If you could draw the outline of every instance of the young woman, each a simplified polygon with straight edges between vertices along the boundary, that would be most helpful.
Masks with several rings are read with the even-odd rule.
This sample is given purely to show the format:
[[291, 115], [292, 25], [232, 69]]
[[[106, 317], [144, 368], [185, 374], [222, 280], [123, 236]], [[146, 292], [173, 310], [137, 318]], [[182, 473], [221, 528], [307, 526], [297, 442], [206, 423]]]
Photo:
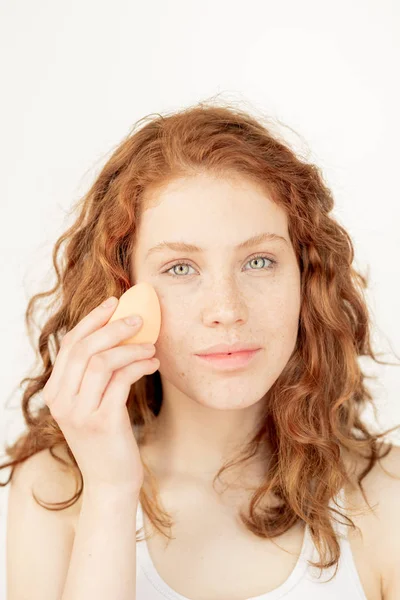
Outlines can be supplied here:
[[[373, 403], [357, 358], [366, 355], [379, 362], [371, 349], [369, 316], [362, 291], [367, 281], [353, 268], [353, 246], [348, 234], [331, 215], [334, 201], [317, 167], [302, 160], [261, 121], [238, 109], [201, 104], [176, 113], [146, 119], [119, 145], [78, 207], [76, 222], [57, 242], [53, 262], [58, 275], [56, 288], [32, 298], [26, 311], [29, 323], [35, 303], [54, 296], [38, 342], [42, 368], [39, 376], [28, 378], [22, 402], [28, 430], [7, 452], [11, 469], [7, 524], [7, 600], [165, 600], [299, 600], [334, 599], [394, 600], [400, 598], [399, 553], [400, 448], [377, 440], [387, 433], [372, 433], [360, 417], [367, 402]], [[118, 299], [132, 284], [149, 281], [159, 296], [163, 320], [155, 345], [120, 344], [141, 326], [110, 320]], [[41, 396], [42, 404], [35, 412], [31, 406], [35, 396]], [[215, 353], [232, 350], [232, 358], [216, 358]], [[64, 263], [57, 259], [64, 245]], [[115, 303], [101, 305], [111, 295]]]

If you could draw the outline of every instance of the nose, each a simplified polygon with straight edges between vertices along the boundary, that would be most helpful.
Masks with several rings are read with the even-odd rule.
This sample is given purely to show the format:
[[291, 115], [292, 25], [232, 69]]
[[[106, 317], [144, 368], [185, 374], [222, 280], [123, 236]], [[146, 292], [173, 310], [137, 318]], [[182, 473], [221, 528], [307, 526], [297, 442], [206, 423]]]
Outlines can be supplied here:
[[248, 315], [248, 309], [246, 301], [236, 285], [229, 280], [228, 282], [220, 281], [218, 285], [211, 290], [207, 291], [204, 305], [203, 316], [205, 321], [210, 324], [215, 323], [221, 323], [225, 325], [231, 325], [237, 322], [246, 322]]

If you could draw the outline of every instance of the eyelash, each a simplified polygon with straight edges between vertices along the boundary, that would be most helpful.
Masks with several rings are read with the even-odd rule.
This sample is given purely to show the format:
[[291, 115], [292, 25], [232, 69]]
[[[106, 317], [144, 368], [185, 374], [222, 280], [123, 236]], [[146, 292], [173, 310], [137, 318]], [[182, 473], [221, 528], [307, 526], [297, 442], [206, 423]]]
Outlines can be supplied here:
[[[265, 268], [259, 269], [249, 269], [256, 271], [265, 271], [274, 269], [277, 265], [277, 261], [264, 254], [259, 254], [261, 255], [256, 255], [249, 258], [247, 262], [249, 262], [257, 258], [266, 259], [271, 262], [271, 265]], [[188, 277], [188, 275], [176, 275], [172, 273], [167, 273], [176, 266], [180, 265], [189, 266], [193, 266], [189, 263], [183, 262], [177, 262], [172, 265], [165, 271], [162, 272], [162, 274], [167, 274], [175, 278], [181, 278]]]

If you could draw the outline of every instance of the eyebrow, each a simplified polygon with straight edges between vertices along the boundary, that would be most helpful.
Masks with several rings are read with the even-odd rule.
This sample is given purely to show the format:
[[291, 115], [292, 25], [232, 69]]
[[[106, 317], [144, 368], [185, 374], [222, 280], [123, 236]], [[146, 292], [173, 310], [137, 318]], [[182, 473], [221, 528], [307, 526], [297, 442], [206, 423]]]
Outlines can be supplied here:
[[[204, 249], [195, 245], [183, 241], [175, 242], [170, 242], [164, 241], [149, 249], [146, 255], [145, 260], [154, 253], [161, 252], [164, 250], [169, 249], [175, 251], [183, 252], [200, 253], [204, 251]], [[261, 243], [269, 241], [282, 241], [286, 244], [288, 244], [288, 240], [286, 238], [274, 233], [266, 232], [254, 236], [248, 239], [234, 247], [234, 250], [246, 249]]]

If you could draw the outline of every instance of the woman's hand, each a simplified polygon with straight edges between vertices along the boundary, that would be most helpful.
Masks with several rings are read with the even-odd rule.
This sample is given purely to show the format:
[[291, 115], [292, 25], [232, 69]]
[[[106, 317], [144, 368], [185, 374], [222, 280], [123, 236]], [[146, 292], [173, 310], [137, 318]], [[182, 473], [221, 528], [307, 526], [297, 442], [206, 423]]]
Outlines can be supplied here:
[[82, 473], [85, 487], [99, 491], [122, 488], [139, 491], [143, 484], [144, 472], [139, 450], [135, 439], [126, 404], [131, 385], [140, 379], [143, 375], [155, 372], [159, 366], [158, 359], [149, 360], [155, 354], [155, 346], [151, 344], [135, 344], [117, 345], [123, 340], [133, 335], [143, 324], [129, 325], [122, 319], [108, 323], [118, 303], [114, 297], [114, 304], [108, 307], [98, 306], [86, 316], [71, 330], [64, 337], [50, 377], [43, 390], [43, 397], [53, 417], [58, 423]]

